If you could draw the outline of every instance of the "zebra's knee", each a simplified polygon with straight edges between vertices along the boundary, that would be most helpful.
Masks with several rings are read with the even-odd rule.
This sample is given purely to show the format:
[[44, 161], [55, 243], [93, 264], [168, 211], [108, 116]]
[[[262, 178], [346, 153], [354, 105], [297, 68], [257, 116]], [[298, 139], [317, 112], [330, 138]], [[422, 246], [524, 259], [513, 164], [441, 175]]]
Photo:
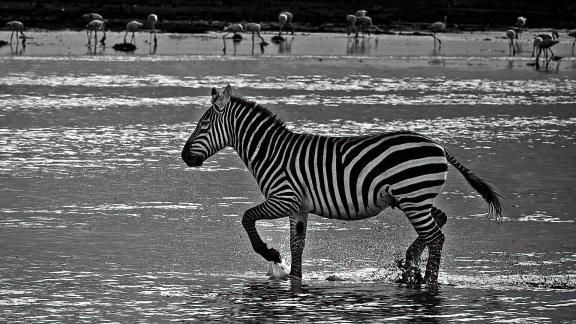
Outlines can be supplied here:
[[447, 222], [447, 215], [440, 209], [433, 206], [431, 210], [432, 217], [440, 228], [444, 226]]
[[249, 217], [245, 214], [242, 218], [242, 223], [243, 227], [247, 230], [253, 228], [255, 228], [255, 221], [253, 218]]
[[430, 250], [436, 249], [439, 248], [441, 249], [445, 240], [445, 236], [443, 232], [440, 230], [438, 230], [424, 237], [423, 238], [426, 244]]

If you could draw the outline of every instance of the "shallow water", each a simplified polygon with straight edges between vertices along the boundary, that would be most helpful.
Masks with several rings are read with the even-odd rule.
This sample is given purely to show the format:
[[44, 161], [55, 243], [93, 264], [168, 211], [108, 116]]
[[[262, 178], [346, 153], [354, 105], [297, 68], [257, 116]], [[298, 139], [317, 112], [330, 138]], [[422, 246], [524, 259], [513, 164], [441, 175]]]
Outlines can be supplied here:
[[[574, 215], [576, 107], [576, 61], [567, 57], [547, 72], [532, 69], [527, 34], [521, 42], [524, 50], [519, 57], [507, 58], [507, 44], [498, 33], [446, 34], [442, 50], [433, 52], [430, 37], [381, 36], [355, 41], [336, 34], [296, 35], [283, 45], [271, 44], [253, 56], [249, 39], [229, 48], [223, 56], [219, 34], [197, 35], [161, 34], [155, 54], [141, 38], [133, 55], [107, 49], [87, 52], [82, 32], [33, 32], [25, 49], [0, 48], [0, 278], [0, 321], [21, 322], [64, 321], [83, 322], [187, 320], [218, 321], [258, 320], [340, 322], [403, 320], [448, 322], [465, 320], [551, 322], [571, 320], [576, 316]], [[252, 177], [232, 150], [226, 149], [197, 169], [185, 168], [179, 152], [209, 102], [209, 88], [232, 84], [236, 93], [267, 105], [295, 131], [338, 136], [407, 129], [424, 133], [445, 144], [461, 162], [495, 185], [506, 198], [503, 224], [487, 220], [487, 206], [454, 169], [450, 171], [448, 182], [437, 202], [449, 217], [438, 292], [398, 286], [396, 264], [415, 235], [406, 218], [397, 211], [388, 210], [374, 218], [353, 223], [310, 217], [302, 283], [266, 279], [267, 263], [253, 252], [240, 223], [242, 212], [263, 200]], [[258, 223], [263, 238], [287, 257], [289, 250], [287, 219]], [[570, 53], [568, 41], [555, 48], [557, 55]], [[109, 42], [119, 41], [123, 34], [109, 33]], [[345, 281], [328, 282], [324, 279], [334, 274]]]

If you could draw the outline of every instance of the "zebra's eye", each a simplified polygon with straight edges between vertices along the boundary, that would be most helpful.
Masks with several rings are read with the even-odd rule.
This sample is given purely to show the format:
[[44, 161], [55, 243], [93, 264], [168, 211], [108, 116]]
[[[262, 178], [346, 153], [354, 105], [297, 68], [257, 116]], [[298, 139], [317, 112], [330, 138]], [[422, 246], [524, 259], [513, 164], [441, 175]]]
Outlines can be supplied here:
[[201, 130], [206, 130], [210, 128], [210, 122], [206, 120], [204, 120], [200, 122], [200, 126]]

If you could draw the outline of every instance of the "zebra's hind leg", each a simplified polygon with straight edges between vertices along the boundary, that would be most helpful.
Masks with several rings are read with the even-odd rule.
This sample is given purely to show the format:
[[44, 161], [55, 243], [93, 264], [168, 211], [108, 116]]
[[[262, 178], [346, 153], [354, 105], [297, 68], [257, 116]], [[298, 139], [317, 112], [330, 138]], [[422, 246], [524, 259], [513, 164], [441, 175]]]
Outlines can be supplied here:
[[[419, 265], [422, 253], [426, 247], [426, 242], [422, 237], [418, 236], [406, 251], [405, 263], [399, 263], [399, 266], [403, 272], [401, 281], [402, 283], [421, 284], [424, 282], [420, 270]], [[442, 228], [447, 223], [447, 216], [443, 211], [433, 206], [431, 210], [431, 214], [438, 227]]]
[[[417, 239], [411, 244], [406, 253], [406, 263], [399, 262], [398, 265], [403, 272], [401, 282], [411, 284], [420, 284], [424, 282], [431, 286], [436, 286], [441, 255], [444, 239], [444, 235], [440, 228], [446, 223], [447, 219], [446, 214], [439, 209], [429, 205], [414, 209], [405, 205], [404, 211], [419, 235]], [[429, 250], [429, 256], [424, 279], [423, 280], [419, 268], [419, 260], [426, 246]]]
[[305, 244], [306, 232], [307, 225], [308, 213], [298, 213], [290, 216], [290, 240], [291, 256], [292, 258], [290, 275], [298, 278], [302, 278], [302, 256]]

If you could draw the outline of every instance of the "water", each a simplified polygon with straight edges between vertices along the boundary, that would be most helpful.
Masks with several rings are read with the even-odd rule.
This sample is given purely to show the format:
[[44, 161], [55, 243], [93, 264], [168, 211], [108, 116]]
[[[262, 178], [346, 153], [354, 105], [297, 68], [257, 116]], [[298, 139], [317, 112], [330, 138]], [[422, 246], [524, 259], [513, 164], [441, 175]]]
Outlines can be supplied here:
[[[507, 321], [552, 322], [573, 320], [576, 315], [574, 217], [576, 101], [576, 60], [566, 57], [548, 72], [534, 71], [530, 65], [528, 36], [521, 41], [525, 51], [517, 58], [507, 58], [507, 44], [499, 33], [446, 34], [442, 50], [433, 52], [431, 37], [379, 36], [357, 42], [338, 35], [298, 35], [283, 45], [272, 44], [253, 55], [249, 39], [229, 48], [223, 56], [220, 35], [160, 35], [156, 53], [140, 38], [135, 54], [116, 53], [111, 48], [86, 50], [83, 32], [33, 32], [25, 50], [7, 47], [0, 48], [0, 312], [0, 322], [228, 321], [356, 322], [361, 321]], [[339, 136], [408, 129], [426, 134], [445, 144], [460, 161], [494, 184], [506, 198], [503, 224], [487, 220], [487, 206], [455, 170], [451, 170], [446, 187], [436, 203], [449, 215], [438, 293], [396, 285], [399, 272], [394, 265], [416, 235], [407, 220], [398, 211], [388, 210], [374, 218], [351, 223], [310, 216], [302, 283], [266, 279], [267, 263], [254, 253], [239, 221], [245, 209], [264, 201], [254, 181], [233, 150], [225, 149], [197, 169], [186, 168], [180, 157], [181, 148], [209, 103], [210, 87], [231, 84], [235, 93], [267, 105], [294, 131]], [[288, 222], [284, 219], [257, 223], [264, 240], [289, 259]], [[571, 44], [562, 42], [554, 49], [556, 54], [568, 57]], [[108, 42], [120, 41], [123, 34], [109, 33]], [[344, 281], [325, 281], [331, 275]]]

